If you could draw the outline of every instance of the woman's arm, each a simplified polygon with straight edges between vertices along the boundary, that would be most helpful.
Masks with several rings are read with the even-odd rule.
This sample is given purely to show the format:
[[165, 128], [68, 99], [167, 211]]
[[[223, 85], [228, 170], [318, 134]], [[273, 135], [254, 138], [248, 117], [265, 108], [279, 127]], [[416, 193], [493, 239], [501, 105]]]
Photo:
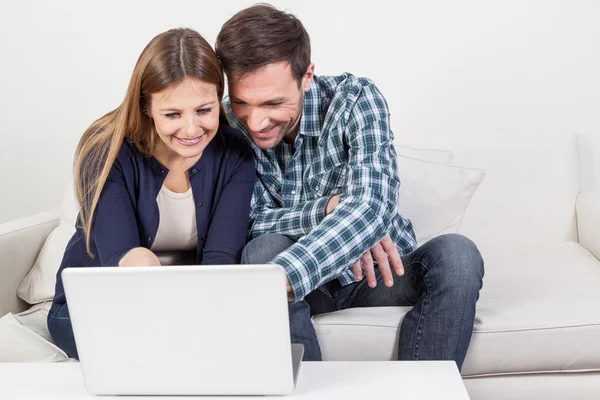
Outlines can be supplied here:
[[102, 266], [130, 266], [161, 265], [157, 257], [149, 249], [141, 247], [139, 235], [138, 221], [131, 195], [134, 191], [132, 185], [133, 180], [126, 180], [128, 173], [119, 160], [123, 155], [123, 150], [114, 163], [101, 193], [92, 227], [92, 238], [95, 244], [97, 255]]
[[242, 249], [246, 243], [250, 208], [250, 202], [256, 177], [253, 154], [249, 146], [244, 143], [244, 147], [240, 152], [234, 169], [219, 198], [214, 214], [211, 219], [203, 254], [202, 264], [208, 265], [225, 264], [236, 264], [240, 262]]

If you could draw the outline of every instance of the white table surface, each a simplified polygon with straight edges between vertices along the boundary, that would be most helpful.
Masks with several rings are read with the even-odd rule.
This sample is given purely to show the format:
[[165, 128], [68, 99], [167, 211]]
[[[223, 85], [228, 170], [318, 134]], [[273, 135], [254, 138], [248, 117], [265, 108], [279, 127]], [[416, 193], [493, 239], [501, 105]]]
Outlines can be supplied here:
[[[284, 399], [344, 399], [376, 400], [380, 399], [423, 400], [439, 399], [450, 400], [465, 400], [469, 398], [455, 363], [447, 361], [425, 361], [411, 362], [389, 361], [345, 362], [330, 361], [326, 362], [302, 362], [295, 391], [289, 396], [273, 398]], [[95, 398], [100, 399], [161, 399], [190, 398], [190, 396], [182, 397], [135, 396], [119, 397], [108, 396], [96, 397], [87, 393], [79, 364], [75, 361], [62, 363], [0, 363], [0, 399], [58, 399], [62, 400]], [[203, 399], [216, 399], [223, 400], [233, 398], [249, 399], [253, 397], [216, 397], [202, 396]]]

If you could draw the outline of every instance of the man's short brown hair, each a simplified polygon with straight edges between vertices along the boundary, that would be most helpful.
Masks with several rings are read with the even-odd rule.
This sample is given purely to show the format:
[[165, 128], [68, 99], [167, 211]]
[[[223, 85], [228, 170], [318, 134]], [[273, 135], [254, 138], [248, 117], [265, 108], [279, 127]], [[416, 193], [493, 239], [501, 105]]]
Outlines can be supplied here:
[[303, 25], [294, 15], [279, 10], [268, 4], [258, 4], [238, 12], [223, 25], [216, 41], [215, 50], [225, 72], [228, 77], [239, 76], [254, 72], [269, 64], [282, 61], [287, 63], [291, 66], [293, 75], [299, 86], [310, 64], [310, 38]]

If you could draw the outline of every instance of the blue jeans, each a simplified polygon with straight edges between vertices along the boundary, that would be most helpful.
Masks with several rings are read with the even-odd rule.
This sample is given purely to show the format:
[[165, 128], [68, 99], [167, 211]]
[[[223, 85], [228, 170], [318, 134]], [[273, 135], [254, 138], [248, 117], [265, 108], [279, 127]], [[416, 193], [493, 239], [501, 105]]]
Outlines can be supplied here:
[[[314, 315], [355, 307], [412, 306], [411, 310], [402, 320], [399, 338], [398, 360], [454, 360], [461, 370], [471, 337], [475, 315], [475, 308], [484, 275], [484, 263], [476, 245], [466, 237], [456, 234], [448, 234], [434, 238], [409, 254], [402, 257], [405, 273], [402, 277], [394, 275], [394, 284], [390, 289], [383, 284], [379, 271], [376, 267], [377, 286], [370, 289], [366, 279], [344, 286], [336, 280], [331, 281], [313, 291], [302, 300], [289, 306], [291, 337], [292, 343], [301, 343], [305, 346], [304, 360], [321, 360], [321, 353], [315, 330], [310, 318]], [[268, 234], [256, 238], [246, 245], [242, 254], [242, 264], [258, 264], [268, 262], [295, 242], [281, 234]]]
[[49, 331], [56, 345], [64, 351], [69, 357], [78, 359], [78, 355], [67, 304], [56, 304], [54, 302], [48, 314], [47, 322]]

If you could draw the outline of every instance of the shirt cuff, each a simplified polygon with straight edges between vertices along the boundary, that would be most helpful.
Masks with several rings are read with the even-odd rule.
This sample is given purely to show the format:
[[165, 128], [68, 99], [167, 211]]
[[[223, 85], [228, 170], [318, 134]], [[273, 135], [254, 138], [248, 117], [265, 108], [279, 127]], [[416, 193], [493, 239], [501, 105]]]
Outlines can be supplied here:
[[270, 262], [277, 264], [283, 267], [289, 279], [295, 297], [294, 301], [299, 302], [308, 294], [318, 286], [320, 279], [320, 272], [318, 268], [318, 262], [315, 256], [309, 252], [307, 248], [297, 242], [288, 249], [277, 256]]
[[302, 209], [302, 215], [305, 216], [302, 220], [302, 230], [307, 234], [319, 225], [325, 217], [325, 210], [327, 202], [329, 201], [330, 197], [322, 197], [315, 200], [307, 201]]

